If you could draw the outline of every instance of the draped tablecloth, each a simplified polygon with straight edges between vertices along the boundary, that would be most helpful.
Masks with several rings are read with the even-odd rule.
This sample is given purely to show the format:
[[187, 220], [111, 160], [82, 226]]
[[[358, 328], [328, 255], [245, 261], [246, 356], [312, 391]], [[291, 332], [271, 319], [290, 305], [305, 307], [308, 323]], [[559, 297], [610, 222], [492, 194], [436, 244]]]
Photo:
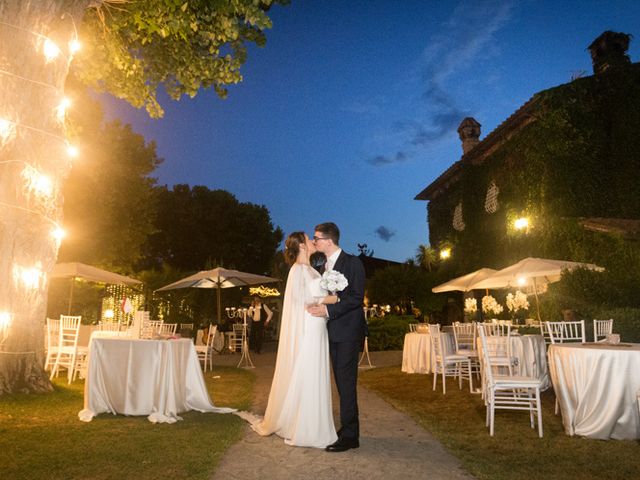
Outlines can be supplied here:
[[549, 366], [552, 381], [562, 414], [563, 424], [568, 435], [578, 435], [596, 439], [640, 439], [640, 418], [637, 395], [640, 390], [640, 344], [629, 344], [611, 345], [602, 343], [594, 344], [565, 343], [549, 345]]
[[[430, 336], [428, 333], [421, 333], [413, 332], [405, 335], [403, 350], [402, 372], [426, 374], [431, 373], [432, 369], [431, 367], [434, 362], [431, 351]], [[453, 353], [455, 349], [454, 337], [451, 334], [442, 332], [443, 343], [448, 354]]]
[[147, 415], [150, 422], [172, 423], [181, 419], [177, 414], [191, 410], [206, 412], [228, 413], [235, 410], [215, 407], [209, 397], [193, 342], [189, 339], [171, 340], [140, 340], [134, 339], [93, 337], [90, 342], [87, 375], [84, 392], [84, 409], [78, 414], [81, 421], [90, 421], [95, 415], [105, 412], [128, 415]]

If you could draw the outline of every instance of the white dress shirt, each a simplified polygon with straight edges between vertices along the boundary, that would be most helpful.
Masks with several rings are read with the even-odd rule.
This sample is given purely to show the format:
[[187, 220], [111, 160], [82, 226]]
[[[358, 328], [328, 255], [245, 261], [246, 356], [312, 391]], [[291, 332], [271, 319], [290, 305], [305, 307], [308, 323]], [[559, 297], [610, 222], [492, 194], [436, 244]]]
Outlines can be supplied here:
[[325, 271], [327, 271], [332, 270], [339, 256], [342, 251], [339, 247], [332, 255], [328, 256], [325, 266]]

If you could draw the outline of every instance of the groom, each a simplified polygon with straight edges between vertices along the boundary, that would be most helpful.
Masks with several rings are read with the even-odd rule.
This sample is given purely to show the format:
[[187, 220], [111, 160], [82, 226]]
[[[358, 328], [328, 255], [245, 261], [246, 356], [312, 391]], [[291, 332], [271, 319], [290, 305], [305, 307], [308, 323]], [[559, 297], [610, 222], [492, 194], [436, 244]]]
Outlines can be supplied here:
[[326, 447], [327, 452], [340, 452], [359, 447], [359, 426], [357, 396], [357, 379], [359, 354], [367, 328], [363, 310], [363, 303], [365, 284], [365, 274], [363, 265], [358, 257], [345, 253], [339, 246], [340, 233], [336, 224], [328, 222], [316, 225], [313, 241], [318, 251], [326, 255], [327, 261], [324, 267], [320, 269], [320, 274], [331, 269], [343, 274], [348, 281], [348, 286], [342, 291], [337, 293], [339, 299], [338, 303], [331, 305], [318, 305], [307, 308], [312, 315], [329, 317], [327, 323], [331, 361], [335, 380], [340, 399], [340, 419], [341, 425], [336, 442]]

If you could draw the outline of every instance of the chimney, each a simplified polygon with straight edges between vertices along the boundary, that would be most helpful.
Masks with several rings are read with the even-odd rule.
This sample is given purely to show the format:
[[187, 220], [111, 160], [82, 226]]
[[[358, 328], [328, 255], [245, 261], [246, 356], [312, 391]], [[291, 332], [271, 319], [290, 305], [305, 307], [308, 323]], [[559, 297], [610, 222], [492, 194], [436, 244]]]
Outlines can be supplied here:
[[460, 124], [457, 130], [462, 143], [463, 155], [468, 153], [473, 147], [478, 144], [481, 131], [481, 126], [473, 117], [465, 117]]
[[623, 33], [610, 31], [605, 31], [590, 44], [588, 48], [590, 51], [593, 66], [594, 74], [599, 74], [605, 72], [610, 68], [629, 64], [630, 60], [626, 52], [629, 46], [631, 35]]

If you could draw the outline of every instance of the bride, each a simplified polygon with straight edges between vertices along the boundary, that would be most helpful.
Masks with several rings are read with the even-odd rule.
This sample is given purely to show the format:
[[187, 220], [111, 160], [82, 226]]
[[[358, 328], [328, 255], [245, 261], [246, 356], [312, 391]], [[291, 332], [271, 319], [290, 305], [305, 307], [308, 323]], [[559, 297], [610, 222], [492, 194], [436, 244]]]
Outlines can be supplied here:
[[274, 433], [283, 438], [288, 445], [323, 448], [337, 440], [332, 411], [329, 362], [328, 335], [326, 325], [326, 318], [313, 316], [306, 312], [306, 306], [313, 303], [336, 303], [337, 296], [327, 296], [327, 292], [320, 287], [320, 275], [310, 265], [309, 256], [317, 250], [306, 234], [302, 232], [291, 233], [285, 243], [285, 259], [291, 266], [286, 287], [283, 305], [281, 326], [275, 371], [264, 419], [251, 426], [257, 433], [264, 436]]

